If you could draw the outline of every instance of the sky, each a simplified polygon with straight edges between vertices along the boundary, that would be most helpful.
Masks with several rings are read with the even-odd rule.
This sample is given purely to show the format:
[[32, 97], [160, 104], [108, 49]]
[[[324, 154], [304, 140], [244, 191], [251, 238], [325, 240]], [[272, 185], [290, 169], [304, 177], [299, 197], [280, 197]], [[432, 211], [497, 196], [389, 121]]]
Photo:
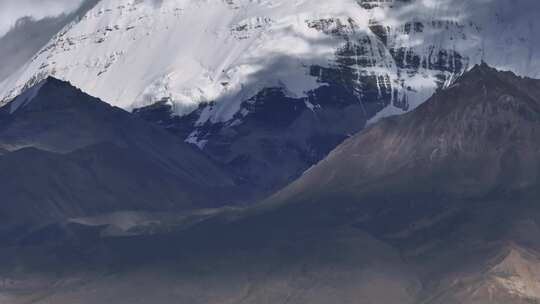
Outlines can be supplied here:
[[42, 19], [46, 17], [58, 16], [63, 13], [67, 13], [73, 11], [80, 5], [83, 0], [0, 0], [0, 37], [4, 35], [16, 22], [20, 18], [29, 16], [35, 19]]

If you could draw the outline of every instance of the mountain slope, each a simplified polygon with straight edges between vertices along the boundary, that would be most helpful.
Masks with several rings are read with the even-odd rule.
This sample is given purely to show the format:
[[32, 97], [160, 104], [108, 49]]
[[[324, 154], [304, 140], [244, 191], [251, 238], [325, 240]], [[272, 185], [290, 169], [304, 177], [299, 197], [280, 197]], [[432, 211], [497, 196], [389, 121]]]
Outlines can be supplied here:
[[[540, 210], [538, 203], [537, 131], [540, 120], [540, 81], [501, 72], [480, 64], [461, 77], [450, 87], [438, 92], [418, 109], [406, 115], [384, 119], [352, 137], [297, 181], [261, 205], [243, 209], [223, 209], [191, 217], [184, 214], [153, 217], [152, 221], [131, 227], [128, 235], [105, 233], [116, 224], [88, 219], [52, 225], [25, 235], [20, 241], [1, 251], [5, 264], [0, 273], [9, 283], [0, 288], [0, 295], [14, 303], [32, 300], [37, 303], [92, 303], [169, 303], [179, 300], [192, 303], [222, 303], [226, 301], [246, 303], [419, 303], [442, 304], [465, 303], [535, 303], [540, 301], [538, 292], [540, 249]], [[148, 286], [142, 291], [132, 286]]]
[[175, 210], [221, 205], [231, 202], [226, 196], [220, 196], [233, 188], [234, 184], [224, 172], [193, 148], [161, 129], [141, 120], [129, 113], [89, 96], [65, 82], [48, 78], [0, 109], [0, 146], [5, 152], [0, 156], [2, 205], [0, 214], [5, 222], [21, 223], [27, 220], [49, 221], [119, 210], [141, 209], [156, 210]]
[[529, 190], [533, 191], [537, 186], [540, 160], [536, 152], [538, 151], [540, 102], [540, 81], [519, 77], [509, 72], [500, 72], [483, 64], [475, 67], [455, 82], [450, 88], [438, 92], [424, 104], [412, 113], [386, 119], [364, 130], [334, 150], [327, 158], [307, 172], [289, 188], [283, 191], [283, 195], [303, 196], [301, 193], [309, 193], [310, 197], [316, 197], [320, 193], [341, 193], [345, 196], [376, 192], [390, 196], [402, 193], [413, 193], [471, 198]]
[[[233, 172], [237, 180], [263, 193], [270, 193], [292, 181], [346, 138], [362, 129], [367, 123], [388, 115], [403, 113], [415, 108], [437, 89], [446, 86], [462, 73], [483, 59], [493, 65], [512, 69], [522, 75], [537, 76], [539, 71], [537, 48], [540, 43], [535, 33], [540, 27], [535, 14], [539, 4], [530, 0], [520, 0], [516, 3], [498, 0], [480, 1], [448, 0], [426, 1], [377, 1], [343, 0], [324, 2], [312, 0], [294, 1], [271, 0], [263, 1], [236, 0], [232, 1], [162, 1], [102, 0], [81, 19], [66, 26], [21, 70], [0, 84], [0, 99], [7, 100], [50, 74], [68, 80], [93, 95], [126, 109], [134, 109], [143, 118], [161, 124], [183, 139], [200, 147], [207, 155]], [[510, 60], [515, 56], [523, 60]]]

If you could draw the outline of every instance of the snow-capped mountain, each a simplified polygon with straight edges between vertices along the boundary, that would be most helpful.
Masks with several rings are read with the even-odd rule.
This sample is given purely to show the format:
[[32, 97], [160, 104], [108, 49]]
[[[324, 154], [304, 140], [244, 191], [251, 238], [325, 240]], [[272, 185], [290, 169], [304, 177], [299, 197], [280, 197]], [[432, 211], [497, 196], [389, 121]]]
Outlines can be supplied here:
[[485, 61], [494, 67], [511, 70], [521, 75], [540, 77], [540, 37], [534, 33], [540, 32], [539, 4], [533, 0], [403, 0], [109, 0], [101, 0], [95, 7], [60, 32], [20, 70], [0, 84], [0, 100], [8, 101], [49, 74], [68, 81], [91, 95], [128, 110], [136, 109], [142, 117], [161, 123], [223, 164], [233, 167], [244, 180], [279, 188], [319, 160], [344, 139], [378, 118], [412, 110], [439, 88], [446, 86], [474, 64]]
[[482, 59], [497, 67], [508, 68], [529, 76], [540, 76], [540, 65], [535, 49], [540, 43], [533, 31], [540, 27], [539, 18], [532, 18], [535, 10], [530, 10], [531, 18], [507, 19], [515, 8], [525, 11], [535, 5], [532, 0], [520, 0], [520, 6], [499, 0], [466, 1], [462, 0], [384, 1], [352, 0], [319, 1], [250, 0], [103, 0], [82, 18], [66, 27], [21, 70], [1, 85], [2, 100], [9, 100], [25, 88], [50, 74], [68, 80], [93, 95], [125, 108], [141, 107], [166, 99], [174, 105], [176, 114], [187, 114], [203, 102], [215, 102], [215, 106], [204, 111], [198, 121], [228, 122], [240, 111], [240, 103], [254, 96], [265, 87], [281, 87], [289, 97], [307, 97], [309, 92], [332, 81], [326, 78], [325, 70], [339, 67], [348, 68], [353, 80], [352, 87], [361, 99], [364, 88], [371, 82], [376, 83], [379, 93], [392, 92], [393, 106], [404, 110], [412, 108], [431, 94], [436, 87], [449, 81], [453, 76]]
[[99, 96], [116, 105], [126, 108], [148, 105], [167, 97], [177, 106], [177, 114], [184, 114], [196, 108], [198, 103], [221, 100], [220, 104], [227, 104], [219, 114], [212, 115], [214, 120], [229, 120], [235, 113], [235, 106], [230, 102], [253, 97], [261, 88], [285, 85], [290, 95], [300, 96], [319, 86], [315, 77], [309, 76], [309, 67], [316, 64], [325, 64], [332, 56], [339, 41], [309, 27], [307, 22], [315, 16], [323, 14], [328, 18], [340, 18], [346, 22], [351, 9], [356, 10], [352, 14], [362, 21], [362, 27], [367, 29], [367, 17], [365, 12], [351, 0], [339, 5], [323, 4], [318, 1], [161, 1], [105, 0], [78, 22], [67, 27], [44, 48], [21, 73], [4, 83], [7, 98], [11, 97], [30, 81], [41, 78], [48, 74], [70, 79], [73, 83], [93, 95]]

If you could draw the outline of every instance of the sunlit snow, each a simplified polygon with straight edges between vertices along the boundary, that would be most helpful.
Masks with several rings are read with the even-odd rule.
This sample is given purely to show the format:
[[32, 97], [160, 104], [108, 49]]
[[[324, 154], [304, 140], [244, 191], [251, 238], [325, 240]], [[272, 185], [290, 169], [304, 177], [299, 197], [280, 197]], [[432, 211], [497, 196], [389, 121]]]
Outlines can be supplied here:
[[[464, 61], [470, 66], [483, 60], [497, 67], [511, 69], [522, 75], [540, 76], [540, 57], [538, 53], [540, 22], [534, 15], [533, 0], [516, 0], [520, 5], [503, 0], [425, 0], [392, 8], [382, 7], [370, 10], [362, 8], [357, 0], [162, 0], [103, 0], [80, 20], [68, 26], [60, 33], [20, 71], [0, 84], [0, 100], [6, 101], [19, 94], [22, 89], [50, 75], [69, 81], [86, 92], [128, 110], [166, 99], [180, 115], [188, 113], [204, 102], [216, 102], [211, 112], [207, 108], [198, 121], [229, 121], [240, 109], [240, 103], [267, 87], [280, 87], [291, 97], [303, 97], [309, 91], [323, 85], [309, 73], [312, 65], [331, 66], [335, 63], [337, 49], [356, 36], [369, 36], [372, 41], [379, 39], [369, 28], [370, 23], [376, 22], [390, 28], [388, 47], [398, 48], [403, 47], [427, 57], [434, 49], [451, 49], [465, 55]], [[398, 69], [387, 49], [377, 57], [373, 58], [374, 66], [360, 71], [365, 74], [386, 75], [393, 84], [400, 84], [400, 94], [406, 94], [410, 110], [427, 98], [437, 87], [433, 72], [422, 68], [414, 74]], [[309, 22], [326, 19], [340, 20], [343, 24], [353, 21], [355, 32], [348, 38], [326, 34], [309, 26]], [[404, 23], [417, 21], [430, 25], [443, 21], [439, 26], [426, 26], [422, 33], [408, 34], [398, 31]], [[376, 118], [404, 111], [391, 105]]]

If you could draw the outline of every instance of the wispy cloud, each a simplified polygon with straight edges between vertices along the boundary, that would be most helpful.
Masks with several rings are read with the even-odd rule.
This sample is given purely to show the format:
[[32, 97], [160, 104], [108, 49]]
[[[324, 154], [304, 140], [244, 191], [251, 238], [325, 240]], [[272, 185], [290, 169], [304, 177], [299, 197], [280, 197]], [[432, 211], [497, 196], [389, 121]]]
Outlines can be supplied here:
[[71, 12], [79, 7], [83, 0], [0, 0], [0, 37], [4, 35], [11, 27], [15, 25], [16, 21], [23, 17], [31, 17], [38, 20], [48, 17], [57, 16], [61, 14]]

